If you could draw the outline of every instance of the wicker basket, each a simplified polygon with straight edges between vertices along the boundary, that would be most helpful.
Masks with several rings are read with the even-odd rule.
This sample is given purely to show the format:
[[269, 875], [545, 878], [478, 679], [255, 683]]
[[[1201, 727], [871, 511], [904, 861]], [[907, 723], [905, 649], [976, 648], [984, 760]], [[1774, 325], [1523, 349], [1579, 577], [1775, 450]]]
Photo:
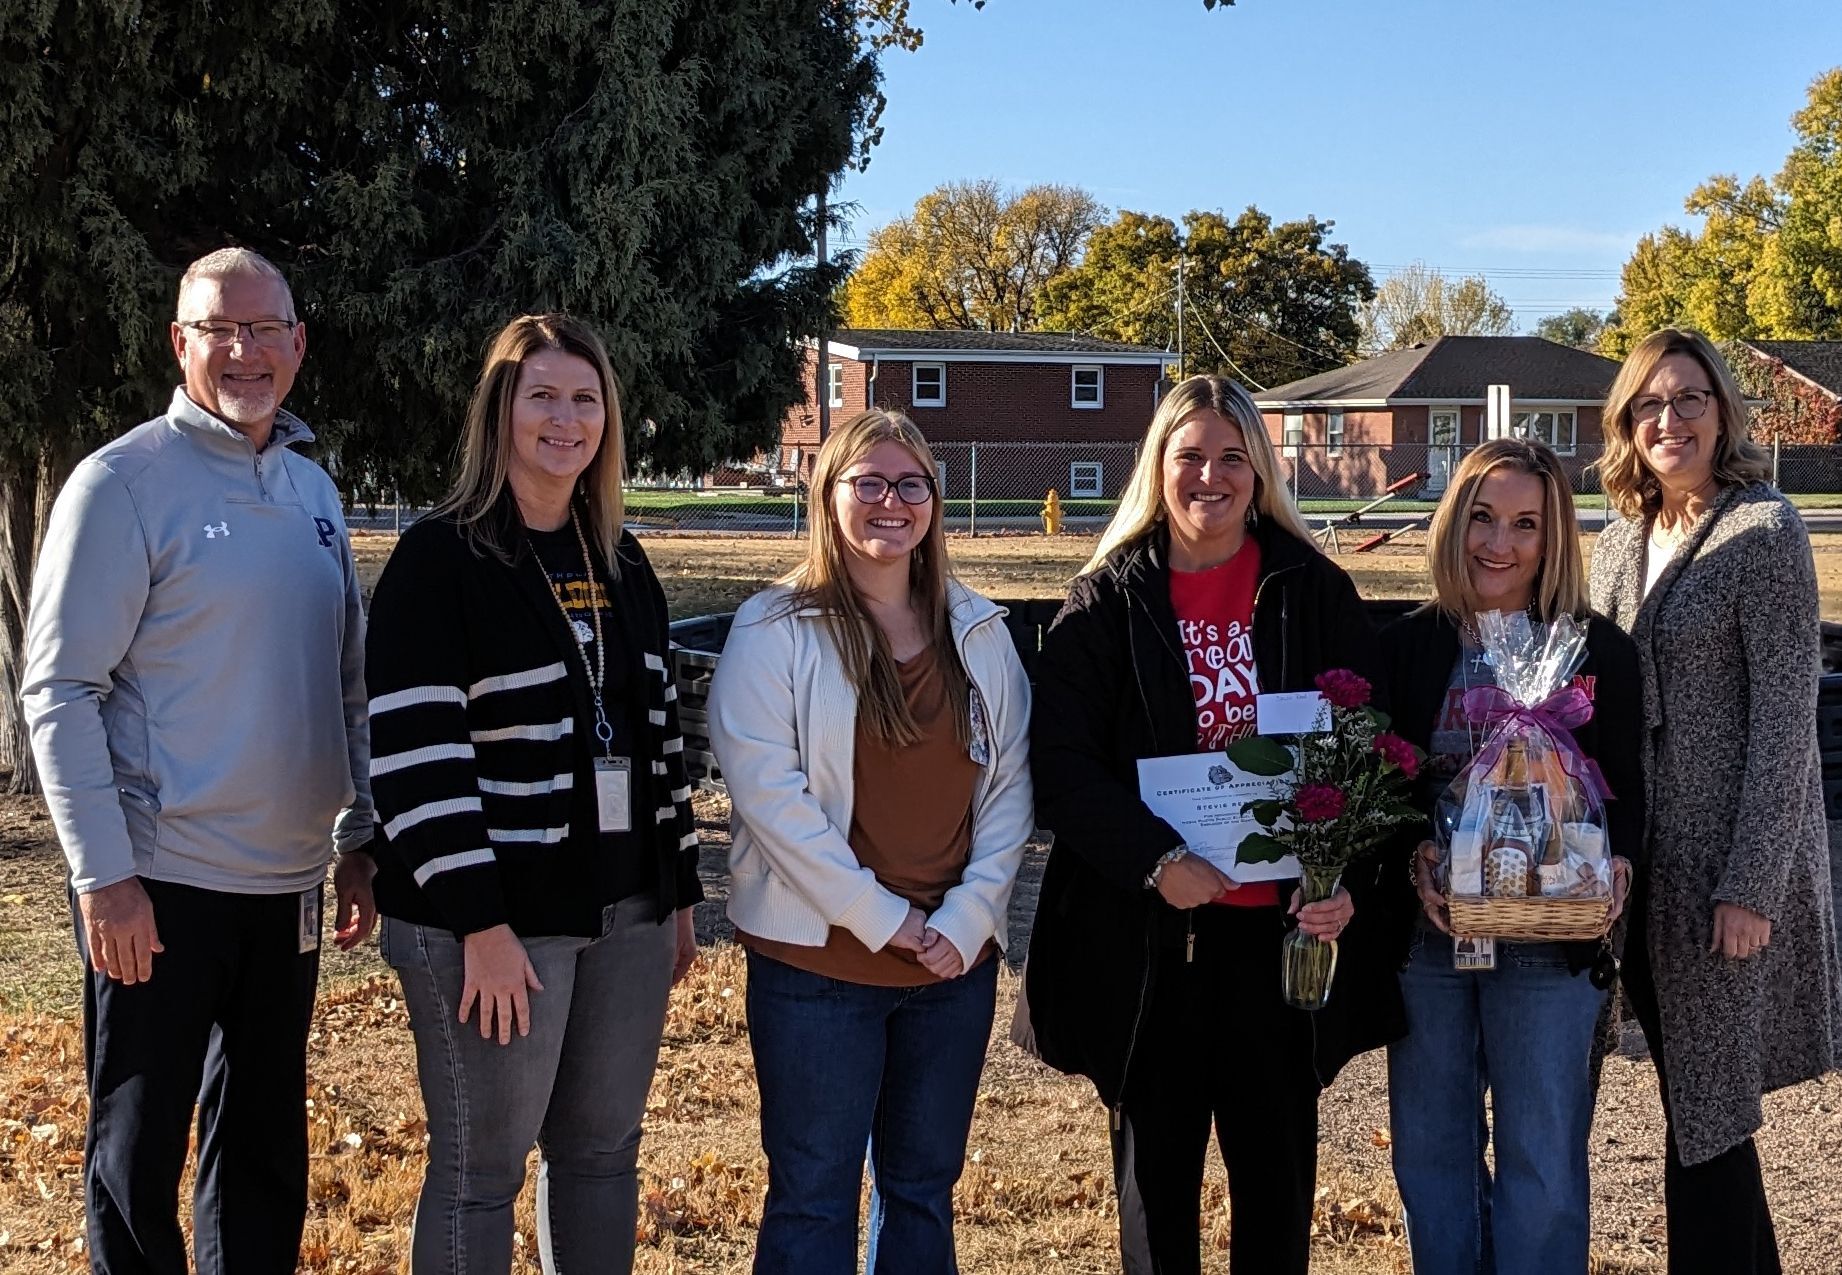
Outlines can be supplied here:
[[1586, 941], [1599, 939], [1608, 931], [1611, 897], [1562, 898], [1538, 896], [1512, 897], [1447, 896], [1451, 928], [1455, 934], [1531, 942]]

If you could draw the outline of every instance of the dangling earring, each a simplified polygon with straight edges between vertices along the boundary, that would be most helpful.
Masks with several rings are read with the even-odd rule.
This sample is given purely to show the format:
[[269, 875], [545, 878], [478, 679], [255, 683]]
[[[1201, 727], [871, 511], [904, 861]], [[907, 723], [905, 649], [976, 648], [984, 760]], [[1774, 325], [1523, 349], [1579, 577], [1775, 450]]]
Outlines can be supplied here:
[[1257, 506], [1250, 502], [1244, 521], [1246, 528], [1250, 530], [1258, 528], [1259, 523], [1259, 514]]

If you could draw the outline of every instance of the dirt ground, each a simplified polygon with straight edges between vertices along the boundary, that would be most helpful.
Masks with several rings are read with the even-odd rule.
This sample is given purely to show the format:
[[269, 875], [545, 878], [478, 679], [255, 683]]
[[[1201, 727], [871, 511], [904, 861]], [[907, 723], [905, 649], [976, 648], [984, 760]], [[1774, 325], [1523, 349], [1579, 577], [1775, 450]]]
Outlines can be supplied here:
[[[41, 802], [0, 798], [0, 1272], [40, 1275], [84, 1270], [80, 1181], [84, 1110], [78, 969], [65, 905], [63, 865]], [[642, 1150], [641, 1272], [745, 1272], [765, 1182], [743, 1003], [743, 966], [724, 921], [727, 803], [703, 793], [697, 798], [708, 900], [697, 914], [706, 955], [673, 997]], [[1117, 1271], [1105, 1117], [1087, 1083], [1059, 1076], [1014, 1049], [1005, 1036], [1044, 855], [1033, 846], [1012, 905], [1010, 962], [971, 1137], [971, 1159], [956, 1198], [963, 1269], [996, 1275]], [[394, 978], [378, 958], [374, 940], [349, 957], [328, 949], [311, 1048], [312, 1205], [301, 1269], [369, 1275], [402, 1270], [425, 1136], [411, 1046]], [[1396, 1275], [1409, 1269], [1389, 1167], [1384, 1060], [1372, 1054], [1356, 1061], [1323, 1097], [1315, 1270], [1333, 1275]], [[1596, 1275], [1662, 1272], [1661, 1122], [1649, 1060], [1628, 1053], [1608, 1058], [1592, 1140]], [[1842, 1074], [1770, 1096], [1760, 1148], [1788, 1271], [1803, 1275], [1837, 1275], [1842, 1255]], [[790, 562], [798, 547], [787, 540], [655, 537], [646, 543], [678, 616], [727, 610]], [[962, 576], [998, 597], [1058, 596], [1092, 542], [1002, 536], [952, 544]], [[1416, 596], [1424, 587], [1418, 549], [1343, 559], [1368, 596]], [[1206, 1187], [1205, 1269], [1225, 1271], [1229, 1219], [1219, 1165]], [[1842, 536], [1818, 547], [1826, 617], [1842, 619]], [[530, 1188], [520, 1200], [516, 1271], [537, 1271]], [[372, 576], [389, 549], [387, 537], [358, 536], [358, 548]]]

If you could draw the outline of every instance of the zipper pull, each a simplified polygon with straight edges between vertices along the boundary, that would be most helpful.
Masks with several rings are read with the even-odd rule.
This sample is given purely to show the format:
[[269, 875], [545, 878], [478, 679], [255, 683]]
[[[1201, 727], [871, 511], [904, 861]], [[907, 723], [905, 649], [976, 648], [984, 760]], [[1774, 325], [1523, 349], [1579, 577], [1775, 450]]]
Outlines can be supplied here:
[[1122, 1113], [1123, 1101], [1111, 1108], [1110, 1114], [1112, 1131], [1116, 1133], [1122, 1129]]
[[1185, 964], [1193, 963], [1195, 937], [1193, 926], [1193, 913], [1188, 919], [1188, 931], [1186, 935], [1186, 947]]

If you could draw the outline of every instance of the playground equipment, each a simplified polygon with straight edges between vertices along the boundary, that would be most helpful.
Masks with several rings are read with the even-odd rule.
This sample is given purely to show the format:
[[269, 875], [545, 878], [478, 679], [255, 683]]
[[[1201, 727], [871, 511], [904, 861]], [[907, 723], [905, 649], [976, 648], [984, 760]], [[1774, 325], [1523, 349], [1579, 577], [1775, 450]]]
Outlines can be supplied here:
[[[1374, 511], [1393, 499], [1417, 487], [1428, 479], [1429, 475], [1423, 472], [1415, 472], [1392, 483], [1375, 499], [1348, 513], [1326, 517], [1323, 524], [1315, 534], [1321, 546], [1331, 552], [1341, 553], [1337, 529], [1343, 526], [1358, 527], [1364, 515]], [[1364, 552], [1386, 542], [1395, 532], [1384, 532], [1361, 543], [1354, 551]], [[1411, 525], [1416, 527], [1427, 520], [1424, 516]]]
[[1061, 530], [1063, 517], [1060, 506], [1059, 496], [1056, 489], [1050, 489], [1047, 493], [1045, 501], [1040, 511], [1044, 534], [1055, 535]]

